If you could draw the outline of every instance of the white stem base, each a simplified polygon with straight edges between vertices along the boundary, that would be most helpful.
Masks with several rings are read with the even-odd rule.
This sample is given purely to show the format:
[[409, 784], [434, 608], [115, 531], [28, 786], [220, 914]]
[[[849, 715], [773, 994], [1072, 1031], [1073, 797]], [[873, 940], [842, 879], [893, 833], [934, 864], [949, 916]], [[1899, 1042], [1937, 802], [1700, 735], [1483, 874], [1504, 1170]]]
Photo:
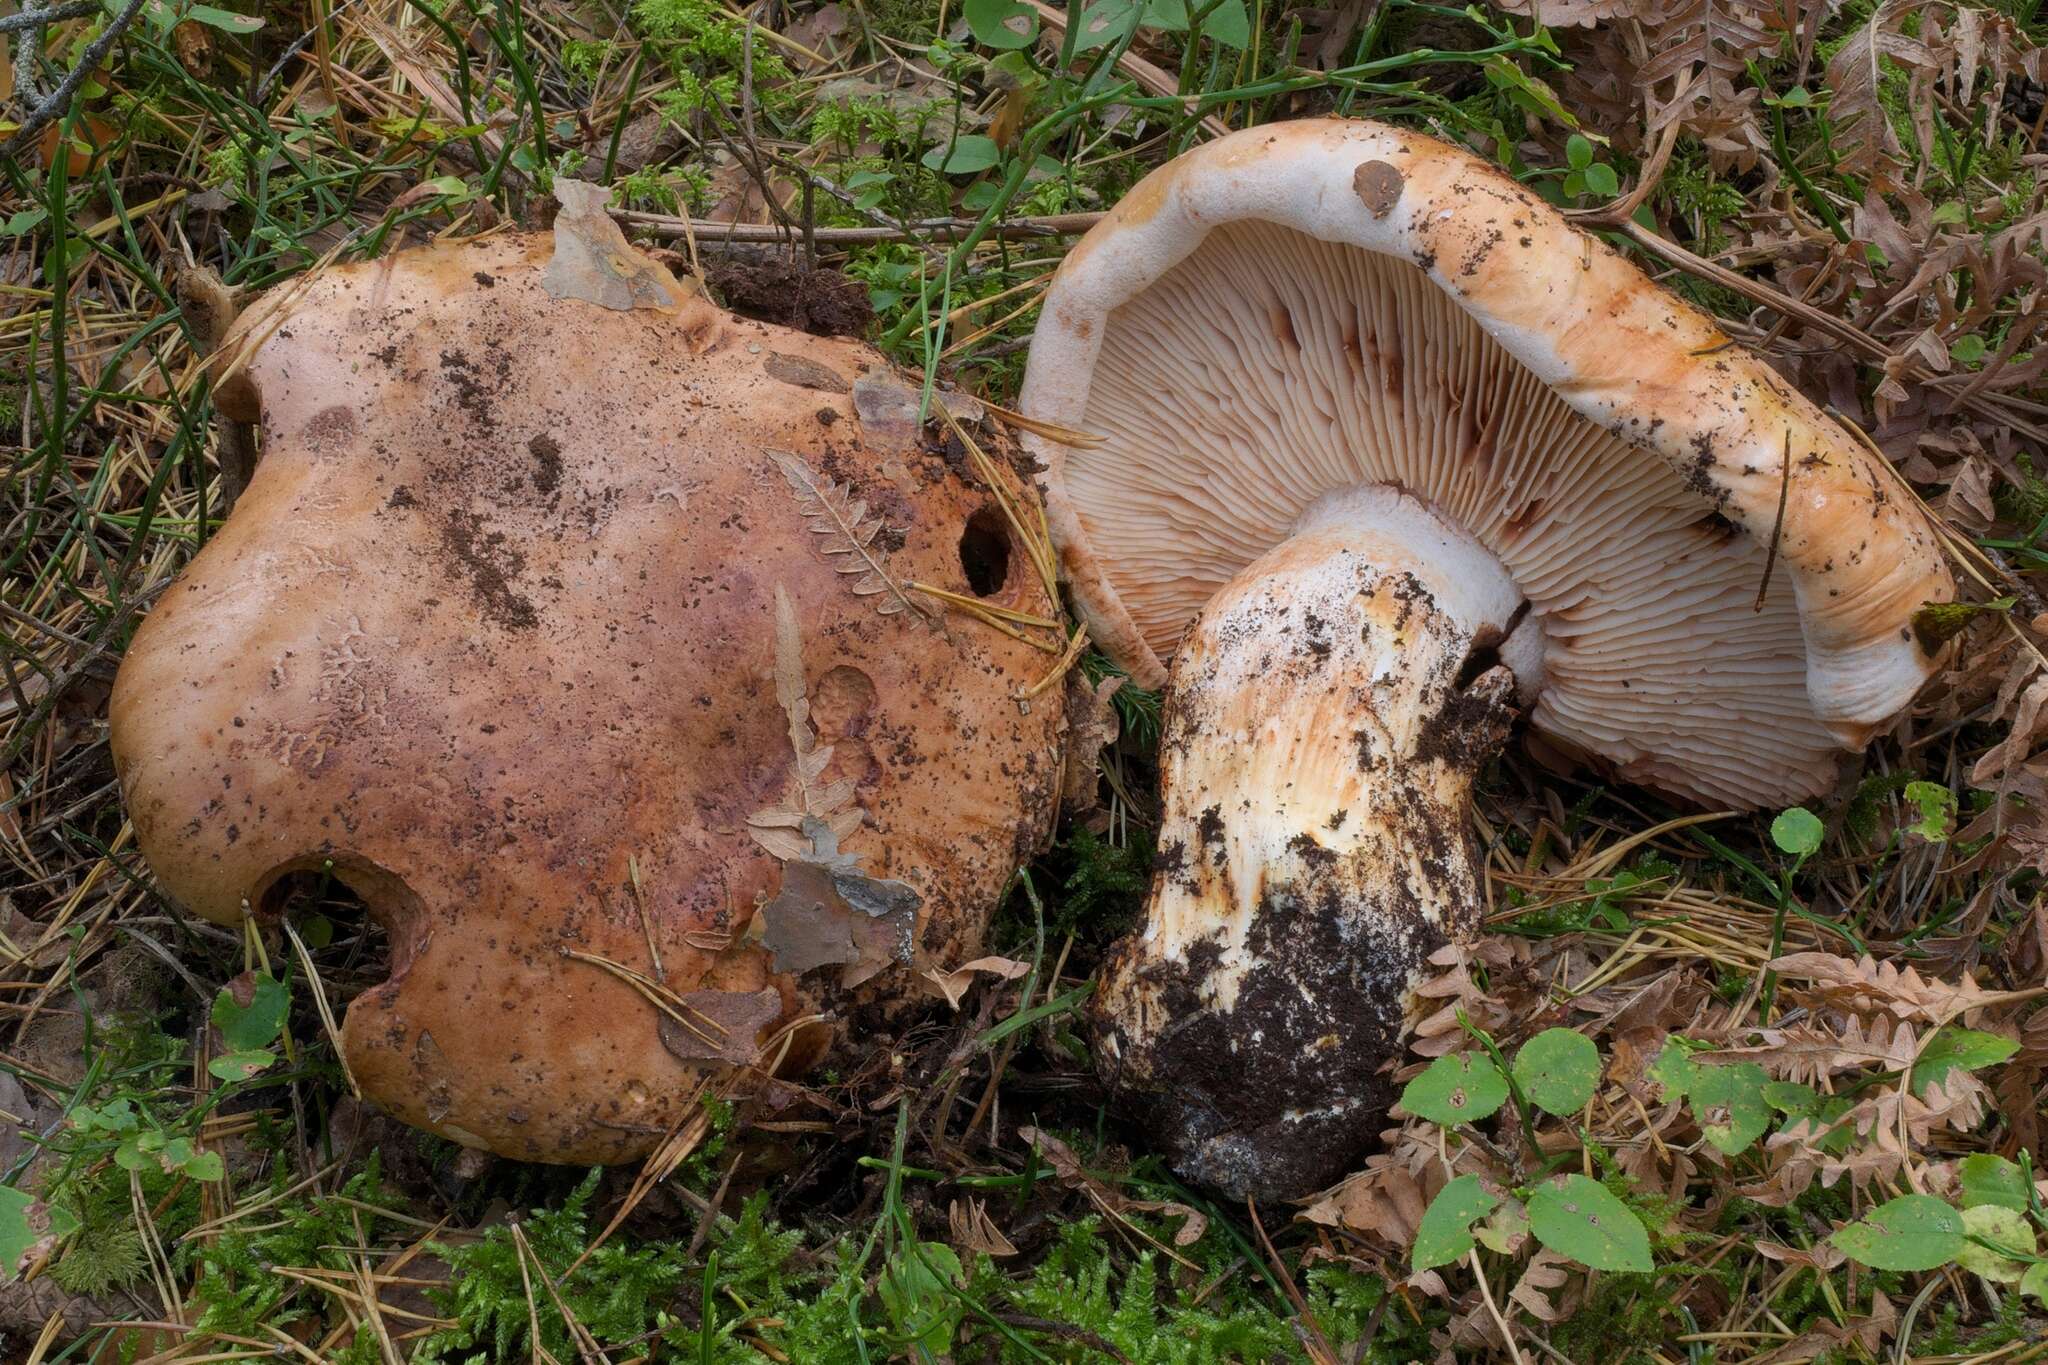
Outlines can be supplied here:
[[1143, 1113], [1184, 1174], [1239, 1196], [1294, 1197], [1336, 1180], [1373, 1141], [1391, 1093], [1381, 1068], [1398, 1058], [1425, 958], [1449, 939], [1477, 932], [1481, 900], [1465, 833], [1471, 780], [1505, 735], [1518, 682], [1533, 693], [1543, 646], [1520, 614], [1522, 595], [1494, 557], [1410, 496], [1373, 486], [1325, 496], [1300, 520], [1292, 537], [1226, 584], [1187, 632], [1174, 664], [1161, 753], [1164, 804], [1159, 859], [1143, 930], [1118, 946], [1095, 999], [1099, 1068]]

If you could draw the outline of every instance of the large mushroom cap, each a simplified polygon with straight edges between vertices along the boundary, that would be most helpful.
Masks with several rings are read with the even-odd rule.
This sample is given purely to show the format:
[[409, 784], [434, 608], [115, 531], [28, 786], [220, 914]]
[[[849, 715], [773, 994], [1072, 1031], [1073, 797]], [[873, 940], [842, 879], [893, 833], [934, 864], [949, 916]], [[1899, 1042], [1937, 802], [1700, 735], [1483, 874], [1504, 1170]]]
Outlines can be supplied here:
[[1354, 484], [1391, 484], [1422, 498], [1500, 558], [1531, 605], [1517, 639], [1541, 639], [1542, 659], [1515, 661], [1537, 731], [1633, 780], [1698, 802], [1781, 803], [1826, 789], [1840, 745], [1857, 746], [1908, 701], [1936, 663], [1909, 626], [1919, 606], [1954, 594], [1926, 515], [1876, 456], [1712, 324], [1492, 166], [1463, 150], [1375, 123], [1329, 119], [1244, 130], [1188, 153], [1144, 180], [1069, 255], [1047, 297], [1021, 402], [1032, 416], [1107, 436], [1088, 450], [1036, 439], [1055, 538], [1094, 636], [1145, 685], [1158, 685], [1181, 632], [1221, 585], [1278, 543], [1317, 497]]
[[[326, 273], [257, 307], [238, 324], [254, 356], [227, 396], [260, 394], [264, 457], [235, 513], [143, 622], [112, 698], [114, 750], [140, 846], [166, 890], [197, 913], [225, 924], [268, 909], [284, 876], [330, 865], [390, 930], [391, 976], [348, 1008], [343, 1047], [362, 1090], [412, 1123], [522, 1159], [608, 1162], [644, 1153], [682, 1115], [705, 1068], [748, 1057], [780, 1018], [848, 1000], [846, 955], [845, 892], [885, 921], [917, 896], [915, 943], [945, 966], [972, 950], [1011, 871], [1043, 835], [1057, 796], [1058, 706], [1012, 700], [1050, 667], [1048, 654], [959, 617], [935, 629], [864, 566], [1045, 616], [1053, 607], [968, 462], [915, 423], [915, 399], [872, 348], [735, 319], [605, 234], [584, 213], [576, 229], [429, 247]], [[766, 846], [801, 837], [796, 710], [811, 742], [802, 776], [866, 882], [829, 858], [783, 861]], [[595, 958], [656, 977], [728, 1029], [721, 1045], [669, 1029], [643, 994]], [[747, 936], [757, 905], [778, 889], [799, 894], [765, 949]], [[889, 970], [867, 994], [901, 989], [900, 923], [884, 923]], [[864, 529], [854, 554], [805, 479]]]

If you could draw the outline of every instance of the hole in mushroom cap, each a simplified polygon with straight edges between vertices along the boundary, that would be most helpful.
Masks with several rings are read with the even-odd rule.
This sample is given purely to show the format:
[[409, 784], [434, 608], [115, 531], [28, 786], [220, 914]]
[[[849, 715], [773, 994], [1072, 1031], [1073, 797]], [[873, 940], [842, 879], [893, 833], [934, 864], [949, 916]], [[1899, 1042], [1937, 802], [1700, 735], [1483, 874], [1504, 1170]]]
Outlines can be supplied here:
[[991, 597], [1000, 593], [1008, 581], [1011, 558], [1010, 533], [1008, 524], [999, 508], [989, 504], [970, 516], [959, 543], [960, 562], [972, 592], [979, 597]]
[[400, 978], [414, 957], [419, 900], [403, 879], [357, 854], [338, 853], [306, 856], [280, 864], [260, 879], [248, 899], [259, 920], [273, 922], [288, 918], [315, 957], [328, 990], [345, 1000], [376, 984]]

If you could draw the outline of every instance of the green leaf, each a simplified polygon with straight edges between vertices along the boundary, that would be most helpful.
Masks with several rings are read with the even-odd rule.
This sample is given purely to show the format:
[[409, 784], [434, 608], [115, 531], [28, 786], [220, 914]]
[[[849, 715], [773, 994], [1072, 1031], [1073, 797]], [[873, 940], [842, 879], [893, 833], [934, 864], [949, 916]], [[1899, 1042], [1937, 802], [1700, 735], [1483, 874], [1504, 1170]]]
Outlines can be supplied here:
[[1411, 1253], [1413, 1269], [1418, 1272], [1457, 1261], [1474, 1248], [1475, 1242], [1470, 1230], [1474, 1223], [1493, 1211], [1501, 1203], [1497, 1197], [1486, 1191], [1479, 1176], [1468, 1174], [1453, 1178], [1434, 1198], [1419, 1223]]
[[2048, 1260], [2030, 1265], [2020, 1280], [2019, 1289], [2022, 1294], [2030, 1294], [2048, 1304]]
[[1983, 360], [1990, 350], [1982, 336], [1973, 333], [1962, 336], [1949, 346], [1950, 357], [1956, 362], [1967, 365], [1973, 365]]
[[[2034, 1254], [2037, 1246], [2034, 1231], [2023, 1214], [1998, 1205], [1986, 1204], [1963, 1209], [1961, 1217], [1965, 1235], [2029, 1256]], [[2013, 1259], [1975, 1241], [1967, 1241], [1956, 1257], [1962, 1267], [1993, 1283], [2015, 1284], [2020, 1283], [2028, 1263]]]
[[1121, 38], [1139, 9], [1139, 0], [1101, 0], [1083, 8], [1079, 22], [1079, 30], [1073, 42], [1076, 55], [1110, 44]]
[[1584, 171], [1593, 163], [1594, 155], [1593, 143], [1582, 134], [1574, 133], [1568, 139], [1566, 145], [1566, 164], [1573, 170]]
[[1904, 788], [1904, 797], [1916, 809], [1917, 815], [1907, 826], [1908, 830], [1931, 842], [1945, 842], [1953, 829], [1957, 804], [1953, 792], [1945, 785], [1924, 781], [1911, 781]]
[[1975, 1071], [2001, 1063], [2018, 1051], [2018, 1042], [1995, 1034], [1950, 1025], [1942, 1028], [1924, 1044], [1912, 1069], [1910, 1085], [1915, 1093], [1923, 1094], [1928, 1087], [1944, 1083], [1953, 1070]]
[[897, 1332], [932, 1356], [947, 1355], [963, 1312], [956, 1290], [963, 1276], [960, 1260], [953, 1250], [941, 1243], [917, 1242], [902, 1247], [884, 1269], [877, 1290]]
[[1499, 1254], [1513, 1254], [1529, 1231], [1529, 1219], [1526, 1207], [1518, 1201], [1509, 1198], [1493, 1214], [1474, 1230], [1474, 1236], [1480, 1244]]
[[1692, 1049], [1676, 1036], [1667, 1036], [1665, 1044], [1647, 1074], [1662, 1086], [1662, 1100], [1669, 1101], [1683, 1098], [1697, 1081], [1700, 1068], [1692, 1059]]
[[1505, 1102], [1509, 1092], [1507, 1082], [1494, 1062], [1484, 1054], [1459, 1054], [1440, 1057], [1404, 1087], [1400, 1103], [1408, 1112], [1447, 1127], [1480, 1120], [1496, 1112]]
[[247, 1080], [259, 1074], [275, 1064], [277, 1057], [269, 1051], [253, 1050], [230, 1053], [213, 1058], [208, 1065], [208, 1072], [222, 1081], [235, 1082]]
[[[1764, 1093], [1770, 1078], [1755, 1062], [1726, 1065], [1697, 1065], [1697, 1075], [1691, 1090], [1690, 1105], [1708, 1140], [1725, 1155], [1737, 1155], [1761, 1137], [1768, 1127], [1772, 1112]], [[1726, 1122], [1709, 1121], [1709, 1112], [1727, 1110]]]
[[1495, 55], [1485, 59], [1481, 68], [1488, 82], [1524, 111], [1548, 118], [1568, 128], [1580, 128], [1580, 122], [1559, 99], [1554, 89], [1545, 82], [1531, 75], [1505, 55]]
[[1812, 1114], [1821, 1104], [1821, 1095], [1810, 1086], [1795, 1082], [1771, 1081], [1762, 1088], [1762, 1097], [1770, 1107], [1788, 1115], [1802, 1117]]
[[1638, 1217], [1601, 1184], [1582, 1175], [1570, 1175], [1538, 1189], [1527, 1201], [1531, 1230], [1541, 1245], [1594, 1269], [1646, 1273], [1653, 1269], [1647, 1230]]
[[1619, 183], [1618, 178], [1612, 166], [1604, 162], [1599, 162], [1587, 167], [1584, 172], [1587, 188], [1594, 195], [1605, 198], [1613, 198], [1619, 194]]
[[289, 993], [284, 984], [267, 975], [244, 972], [217, 994], [212, 1011], [212, 1021], [231, 1051], [244, 1052], [265, 1048], [277, 1037], [285, 1021], [289, 1005]]
[[950, 150], [943, 146], [931, 148], [920, 160], [929, 168], [949, 175], [978, 173], [996, 165], [1001, 157], [1000, 149], [992, 139], [983, 135], [961, 135], [953, 144]]
[[[1202, 19], [1202, 35], [1224, 46], [1242, 50], [1249, 44], [1250, 22], [1244, 0], [1223, 0], [1220, 4]], [[1190, 13], [1202, 10], [1207, 0], [1148, 0], [1143, 27], [1172, 32], [1188, 31]]]
[[161, 1132], [150, 1130], [135, 1134], [124, 1140], [116, 1149], [114, 1160], [123, 1170], [138, 1171], [150, 1169], [158, 1164], [157, 1155], [164, 1148], [165, 1138]]
[[1551, 1028], [1540, 1033], [1523, 1045], [1512, 1063], [1513, 1078], [1535, 1106], [1558, 1117], [1569, 1117], [1585, 1107], [1598, 1085], [1602, 1068], [1597, 1047], [1583, 1035], [1568, 1028]]
[[0, 1187], [0, 1283], [15, 1278], [27, 1264], [41, 1257], [78, 1226], [75, 1216], [60, 1207], [50, 1205], [28, 1193], [11, 1187]]
[[1773, 820], [1770, 834], [1777, 847], [1785, 853], [1800, 857], [1810, 855], [1820, 847], [1824, 831], [1820, 820], [1810, 811], [1802, 807], [1793, 807], [1783, 812]]
[[84, 1131], [102, 1131], [111, 1133], [132, 1132], [138, 1128], [139, 1119], [132, 1101], [125, 1097], [110, 1100], [98, 1107], [82, 1105], [70, 1110], [68, 1116], [74, 1125]]
[[1912, 1194], [1893, 1199], [1862, 1218], [1837, 1229], [1828, 1240], [1850, 1258], [1878, 1270], [1907, 1272], [1931, 1270], [1954, 1261], [1965, 1245], [1962, 1215], [1943, 1201], [1926, 1195]]
[[1997, 1206], [2024, 1212], [2030, 1207], [2030, 1192], [2022, 1170], [2016, 1163], [1994, 1154], [1978, 1153], [1964, 1157], [1958, 1167], [1964, 1210], [1979, 1206]]
[[264, 27], [266, 21], [261, 18], [240, 14], [203, 4], [195, 4], [185, 11], [184, 18], [231, 33], [244, 34], [257, 31]]
[[1006, 51], [1027, 47], [1037, 38], [1040, 17], [1035, 9], [1019, 0], [964, 0], [962, 13], [975, 38], [989, 48]]

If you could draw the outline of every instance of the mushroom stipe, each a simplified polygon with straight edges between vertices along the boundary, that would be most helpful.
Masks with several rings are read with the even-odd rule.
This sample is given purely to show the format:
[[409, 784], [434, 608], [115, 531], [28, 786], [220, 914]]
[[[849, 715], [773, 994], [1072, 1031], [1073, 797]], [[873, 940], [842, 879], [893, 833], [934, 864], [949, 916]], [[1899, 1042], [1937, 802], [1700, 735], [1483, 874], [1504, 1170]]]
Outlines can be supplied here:
[[1940, 660], [1911, 627], [1916, 613], [1955, 596], [1934, 529], [1871, 452], [1693, 310], [1504, 174], [1463, 150], [1372, 122], [1323, 119], [1244, 130], [1189, 152], [1146, 178], [1073, 249], [1046, 294], [1019, 408], [1033, 419], [1100, 435], [1086, 446], [1026, 435], [1042, 465], [1049, 526], [1089, 634], [1143, 686], [1169, 686], [1162, 754], [1162, 852], [1142, 930], [1118, 946], [1091, 1006], [1099, 1069], [1187, 1175], [1240, 1197], [1302, 1196], [1344, 1174], [1378, 1137], [1429, 953], [1480, 928], [1480, 891], [1467, 833], [1472, 780], [1521, 713], [1534, 748], [1696, 804], [1778, 805], [1831, 788], [1841, 760], [1906, 705]]

